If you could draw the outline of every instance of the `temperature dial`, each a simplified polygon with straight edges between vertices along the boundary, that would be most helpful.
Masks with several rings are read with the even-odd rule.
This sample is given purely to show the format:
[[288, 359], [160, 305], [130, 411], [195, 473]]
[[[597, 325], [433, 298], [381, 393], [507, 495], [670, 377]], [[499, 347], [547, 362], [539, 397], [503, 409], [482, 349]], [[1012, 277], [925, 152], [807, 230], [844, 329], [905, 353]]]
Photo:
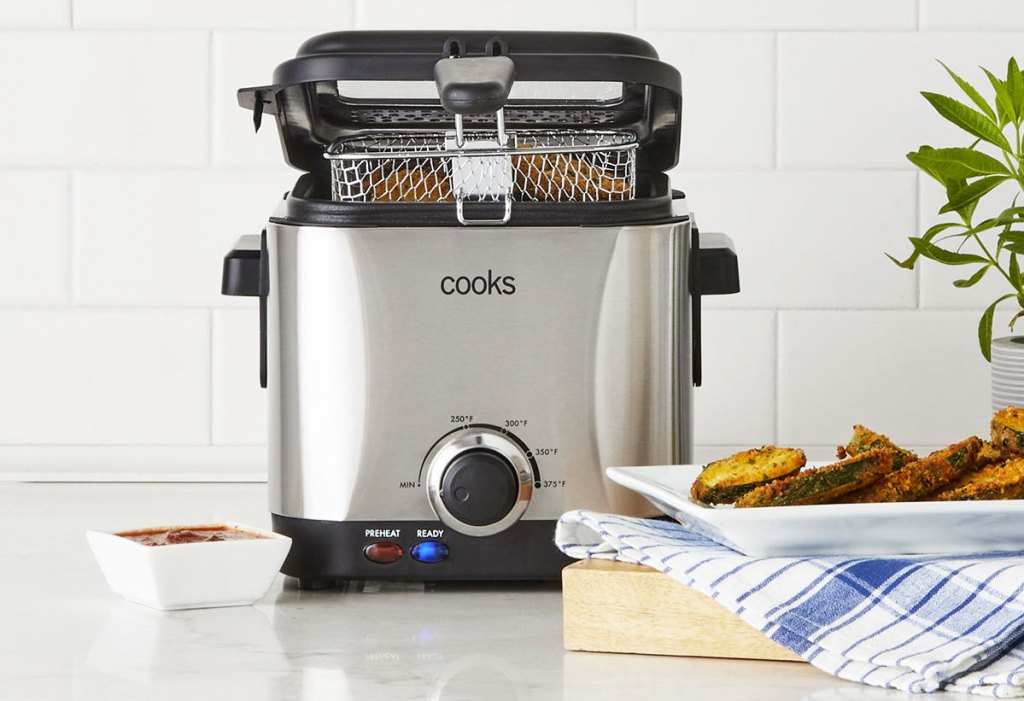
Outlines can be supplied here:
[[427, 457], [426, 487], [429, 501], [438, 518], [449, 528], [467, 535], [486, 536], [503, 531], [516, 522], [526, 510], [532, 495], [533, 475], [529, 459], [517, 443], [496, 429], [473, 427], [449, 436], [434, 447]]

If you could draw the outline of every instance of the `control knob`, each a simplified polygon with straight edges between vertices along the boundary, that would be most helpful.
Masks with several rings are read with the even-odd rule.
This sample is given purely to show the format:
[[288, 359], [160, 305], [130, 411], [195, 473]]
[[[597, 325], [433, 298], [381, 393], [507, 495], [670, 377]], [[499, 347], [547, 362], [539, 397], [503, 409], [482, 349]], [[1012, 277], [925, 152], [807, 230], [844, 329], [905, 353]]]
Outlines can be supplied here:
[[532, 495], [533, 474], [529, 460], [520, 445], [497, 429], [485, 427], [473, 427], [453, 434], [439, 442], [427, 456], [426, 487], [429, 502], [440, 520], [451, 529], [467, 535], [484, 536], [501, 532], [515, 523], [525, 511]]

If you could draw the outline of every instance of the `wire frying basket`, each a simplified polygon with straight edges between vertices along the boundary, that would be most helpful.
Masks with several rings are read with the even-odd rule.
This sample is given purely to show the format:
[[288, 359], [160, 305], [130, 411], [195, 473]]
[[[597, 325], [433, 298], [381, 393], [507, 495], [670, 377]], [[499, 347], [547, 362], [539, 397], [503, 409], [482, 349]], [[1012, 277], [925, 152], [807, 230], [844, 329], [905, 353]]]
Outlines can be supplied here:
[[[337, 139], [327, 149], [324, 156], [331, 161], [332, 199], [341, 202], [455, 202], [459, 221], [464, 224], [507, 223], [513, 201], [554, 202], [597, 202], [630, 200], [635, 197], [637, 140], [633, 133], [624, 131], [569, 130], [522, 130], [506, 133], [500, 120], [497, 131], [463, 131], [457, 114], [455, 131], [422, 133], [369, 132], [359, 136]], [[500, 220], [466, 219], [463, 202], [504, 202], [505, 216]]]

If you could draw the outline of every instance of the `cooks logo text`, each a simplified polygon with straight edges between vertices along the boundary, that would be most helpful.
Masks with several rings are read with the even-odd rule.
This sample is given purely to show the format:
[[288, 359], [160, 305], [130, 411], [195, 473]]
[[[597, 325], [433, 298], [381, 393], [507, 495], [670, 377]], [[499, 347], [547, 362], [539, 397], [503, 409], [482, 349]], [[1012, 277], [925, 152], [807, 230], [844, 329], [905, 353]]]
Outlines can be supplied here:
[[504, 276], [496, 275], [489, 269], [486, 274], [473, 277], [467, 276], [446, 276], [442, 278], [440, 285], [443, 294], [448, 295], [511, 295], [516, 292], [515, 277], [506, 275]]

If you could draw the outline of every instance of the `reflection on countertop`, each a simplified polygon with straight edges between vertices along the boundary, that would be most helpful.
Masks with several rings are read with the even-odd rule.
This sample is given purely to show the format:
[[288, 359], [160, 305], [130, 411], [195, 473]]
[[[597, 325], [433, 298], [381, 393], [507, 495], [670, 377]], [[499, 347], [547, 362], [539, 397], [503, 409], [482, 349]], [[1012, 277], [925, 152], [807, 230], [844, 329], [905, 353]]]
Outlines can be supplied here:
[[230, 519], [266, 528], [264, 485], [181, 484], [0, 484], [0, 554], [6, 575], [0, 584], [0, 698], [89, 701], [126, 699], [363, 700], [372, 699], [403, 700], [640, 699], [665, 698], [836, 701], [883, 701], [907, 695], [841, 682], [804, 664], [572, 653], [561, 648], [561, 595], [557, 585], [533, 583], [434, 584], [366, 582], [331, 591], [299, 591], [279, 576], [267, 597], [254, 606], [163, 613], [126, 602], [109, 592], [84, 540], [84, 531]]

